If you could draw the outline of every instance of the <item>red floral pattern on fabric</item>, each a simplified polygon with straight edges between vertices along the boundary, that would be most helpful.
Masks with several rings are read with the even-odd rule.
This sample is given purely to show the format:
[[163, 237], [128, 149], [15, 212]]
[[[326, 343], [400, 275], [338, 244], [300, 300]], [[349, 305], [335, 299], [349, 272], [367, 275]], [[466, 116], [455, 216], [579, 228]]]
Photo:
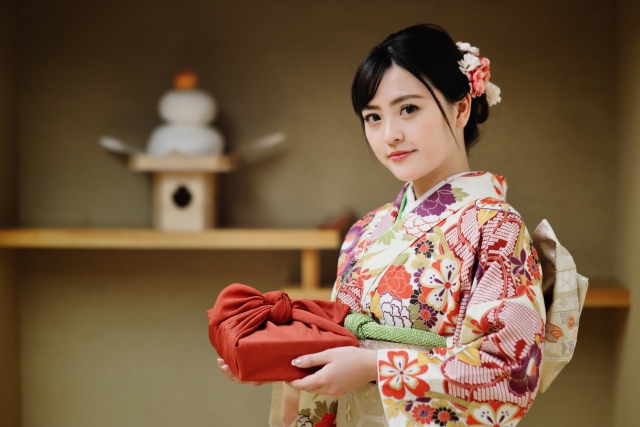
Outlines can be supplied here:
[[540, 268], [534, 257], [533, 253], [527, 257], [527, 267], [528, 271], [533, 279], [535, 280], [539, 280], [541, 279], [541, 275]]
[[532, 302], [535, 298], [535, 288], [533, 282], [529, 281], [530, 280], [525, 280], [523, 284], [522, 281], [518, 282], [521, 284], [516, 288], [516, 294], [517, 296], [521, 296], [526, 294], [527, 298]]
[[494, 198], [484, 198], [480, 200], [479, 203], [485, 205], [491, 205], [498, 206], [504, 203], [502, 200]]
[[452, 256], [445, 256], [432, 263], [430, 268], [426, 269], [421, 279], [423, 287], [423, 291], [427, 296], [427, 302], [437, 310], [445, 313], [450, 312], [452, 308], [459, 300], [460, 292], [460, 269], [461, 265], [460, 260]]
[[408, 352], [402, 351], [390, 351], [388, 354], [388, 361], [383, 360], [379, 361], [379, 377], [384, 395], [393, 397], [397, 399], [404, 399], [407, 393], [420, 397], [430, 390], [429, 384], [419, 377], [427, 372], [428, 366], [419, 366], [418, 360], [409, 360]]
[[335, 424], [336, 414], [330, 414], [328, 413], [323, 415], [321, 420], [320, 422], [315, 424], [314, 427], [335, 427]]
[[410, 281], [411, 276], [403, 265], [398, 266], [392, 265], [387, 270], [381, 279], [378, 288], [378, 293], [382, 294], [387, 291], [397, 298], [409, 298], [413, 292], [413, 288]]
[[421, 424], [426, 425], [432, 422], [434, 412], [434, 408], [429, 405], [425, 404], [416, 404], [412, 409], [411, 413], [415, 421], [419, 422]]

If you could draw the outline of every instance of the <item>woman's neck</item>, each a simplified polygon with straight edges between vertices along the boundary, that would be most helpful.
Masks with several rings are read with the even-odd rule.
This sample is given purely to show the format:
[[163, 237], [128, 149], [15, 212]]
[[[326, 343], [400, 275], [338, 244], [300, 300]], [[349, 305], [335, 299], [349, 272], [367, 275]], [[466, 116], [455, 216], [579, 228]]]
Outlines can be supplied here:
[[464, 159], [463, 159], [455, 164], [450, 164], [449, 167], [444, 168], [432, 171], [432, 172], [422, 177], [412, 181], [414, 193], [417, 200], [419, 198], [441, 181], [456, 174], [471, 171], [465, 154]]

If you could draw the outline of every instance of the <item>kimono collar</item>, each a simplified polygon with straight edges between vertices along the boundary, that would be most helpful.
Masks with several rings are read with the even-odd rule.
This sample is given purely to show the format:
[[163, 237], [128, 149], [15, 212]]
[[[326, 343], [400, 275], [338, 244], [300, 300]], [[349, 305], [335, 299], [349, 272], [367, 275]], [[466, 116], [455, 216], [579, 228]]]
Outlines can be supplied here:
[[374, 242], [392, 226], [400, 216], [411, 231], [407, 229], [411, 234], [426, 232], [441, 221], [464, 206], [477, 200], [488, 201], [493, 205], [506, 202], [507, 183], [504, 177], [487, 172], [463, 172], [444, 179], [433, 187], [414, 202], [412, 206], [406, 207], [405, 212], [400, 212], [405, 193], [411, 190], [409, 181], [405, 184], [395, 200], [389, 212], [382, 220], [367, 240], [370, 244]]
[[[374, 259], [377, 267], [390, 265], [417, 240], [423, 237], [437, 226], [442, 226], [447, 218], [461, 209], [474, 204], [482, 209], [509, 209], [505, 202], [506, 182], [503, 177], [486, 172], [464, 172], [444, 179], [415, 201], [414, 206], [409, 206], [399, 220], [400, 208], [406, 191], [410, 190], [408, 182], [402, 189], [388, 212], [375, 228], [367, 240], [360, 255], [361, 267], [365, 269], [369, 260]], [[380, 276], [372, 276], [363, 282], [360, 305], [364, 306], [364, 299], [376, 285]], [[388, 232], [390, 238], [381, 238]]]
[[[454, 212], [471, 201], [482, 199], [495, 199], [506, 202], [507, 183], [504, 177], [487, 172], [464, 172], [446, 178], [437, 184], [412, 203], [413, 194], [409, 195], [404, 213], [399, 213], [402, 217], [410, 212], [417, 214], [426, 219], [435, 219], [448, 211]], [[396, 201], [401, 203], [405, 193], [413, 191], [411, 183], [406, 183]]]

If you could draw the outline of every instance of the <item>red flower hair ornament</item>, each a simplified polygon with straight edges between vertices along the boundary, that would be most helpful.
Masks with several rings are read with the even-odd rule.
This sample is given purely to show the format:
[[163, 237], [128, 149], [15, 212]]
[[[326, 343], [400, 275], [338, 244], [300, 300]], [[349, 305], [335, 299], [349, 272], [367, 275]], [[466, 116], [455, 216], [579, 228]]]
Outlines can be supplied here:
[[486, 94], [487, 101], [489, 106], [493, 106], [501, 101], [500, 88], [489, 81], [490, 77], [490, 62], [488, 58], [479, 56], [479, 49], [470, 45], [469, 43], [457, 42], [458, 49], [463, 53], [463, 59], [458, 62], [460, 71], [465, 74], [469, 80], [471, 97], [477, 97]]

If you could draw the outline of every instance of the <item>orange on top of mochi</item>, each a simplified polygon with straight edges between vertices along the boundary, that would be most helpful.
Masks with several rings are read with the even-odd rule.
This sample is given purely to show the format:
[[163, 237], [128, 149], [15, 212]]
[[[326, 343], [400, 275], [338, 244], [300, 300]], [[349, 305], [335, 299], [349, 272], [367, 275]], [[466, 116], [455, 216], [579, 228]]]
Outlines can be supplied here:
[[198, 82], [198, 75], [194, 72], [189, 70], [185, 70], [177, 74], [174, 78], [173, 83], [175, 88], [179, 90], [189, 90], [193, 89], [197, 86]]

